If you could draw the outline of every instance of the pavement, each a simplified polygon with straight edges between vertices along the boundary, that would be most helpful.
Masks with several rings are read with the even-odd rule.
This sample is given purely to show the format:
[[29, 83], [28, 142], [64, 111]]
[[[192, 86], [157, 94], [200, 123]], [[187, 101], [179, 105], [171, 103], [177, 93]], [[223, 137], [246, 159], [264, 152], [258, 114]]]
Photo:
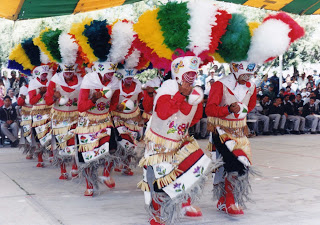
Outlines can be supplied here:
[[[3, 147], [0, 151], [0, 225], [52, 225], [60, 224], [67, 225], [148, 225], [148, 218], [144, 208], [144, 200], [143, 193], [135, 187], [143, 175], [140, 168], [134, 168], [135, 175], [130, 177], [113, 172], [116, 183], [115, 189], [109, 189], [102, 185], [94, 197], [84, 197], [85, 183], [77, 179], [66, 181], [59, 180], [59, 170], [51, 166], [49, 162], [45, 162], [46, 168], [36, 168], [36, 160], [26, 160], [19, 149]], [[184, 217], [176, 224], [187, 225], [231, 224], [238, 225], [278, 225], [316, 225], [320, 223], [320, 135], [287, 135], [283, 136], [259, 136], [250, 139], [252, 147], [253, 161], [255, 167], [263, 174], [252, 179], [252, 198], [254, 202], [249, 202], [244, 216], [232, 217], [216, 210], [216, 202], [212, 200], [212, 180], [210, 176], [207, 181], [203, 195], [198, 205], [202, 210], [203, 214], [202, 218], [188, 218]], [[202, 140], [198, 142], [204, 149], [207, 144], [207, 140]]]

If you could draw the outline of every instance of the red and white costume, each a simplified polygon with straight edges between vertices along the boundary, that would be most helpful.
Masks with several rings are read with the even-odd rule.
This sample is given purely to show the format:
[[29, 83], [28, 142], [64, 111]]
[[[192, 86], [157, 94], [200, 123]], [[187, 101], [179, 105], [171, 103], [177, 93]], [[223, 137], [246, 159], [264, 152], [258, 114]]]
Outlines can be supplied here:
[[38, 163], [37, 167], [43, 167], [43, 161], [42, 156], [43, 152], [50, 151], [51, 147], [51, 127], [50, 116], [51, 106], [46, 105], [44, 98], [44, 95], [41, 95], [40, 90], [41, 86], [47, 88], [48, 83], [49, 85], [48, 79], [41, 81], [40, 76], [44, 73], [51, 74], [50, 69], [48, 65], [36, 67], [33, 71], [34, 79], [31, 80], [28, 88], [29, 98], [30, 104], [33, 105], [31, 114], [32, 116], [32, 127], [35, 129], [37, 138], [42, 146], [36, 153], [38, 153]]
[[[55, 138], [52, 142], [53, 150], [57, 150], [55, 157], [60, 165], [61, 169], [61, 175], [60, 179], [67, 179], [65, 164], [67, 162], [73, 161], [73, 171], [75, 177], [76, 173], [77, 167], [75, 163], [74, 158], [76, 152], [75, 139], [75, 130], [77, 123], [79, 114], [78, 109], [78, 98], [80, 90], [80, 86], [82, 81], [82, 77], [77, 75], [75, 72], [70, 81], [66, 81], [64, 76], [64, 72], [71, 72], [67, 69], [64, 69], [63, 72], [57, 73], [51, 78], [45, 98], [45, 100], [47, 105], [52, 106], [51, 114], [52, 128], [52, 133]], [[56, 102], [54, 96], [54, 92], [59, 92], [61, 96]]]
[[[147, 130], [145, 134], [145, 140], [146, 146], [144, 156], [140, 161], [139, 166], [143, 167], [143, 180], [137, 185], [145, 192], [145, 202], [150, 210], [149, 211], [152, 217], [157, 217], [162, 221], [166, 223], [172, 223], [180, 213], [180, 209], [185, 206], [192, 207], [190, 204], [195, 198], [201, 194], [205, 179], [205, 174], [210, 171], [211, 159], [205, 155], [197, 143], [188, 133], [188, 128], [192, 126], [198, 122], [202, 116], [203, 108], [202, 104], [203, 94], [201, 88], [194, 88], [188, 98], [179, 93], [179, 87], [176, 80], [166, 80], [158, 90], [154, 102], [153, 114], [148, 124]], [[185, 65], [185, 69], [181, 69], [181, 75], [189, 71], [196, 71], [198, 67], [200, 58], [189, 56], [183, 58], [179, 58], [172, 62], [172, 68], [178, 63]], [[190, 99], [197, 99], [197, 101], [190, 101]]]
[[[98, 61], [94, 66], [93, 72], [86, 75], [82, 83], [78, 102], [80, 114], [76, 131], [78, 138], [78, 155], [81, 169], [84, 169], [84, 174], [87, 180], [87, 189], [93, 189], [93, 185], [97, 186], [97, 180], [92, 179], [98, 177], [97, 168], [101, 166], [104, 167], [103, 176], [99, 177], [103, 182], [106, 180], [110, 181], [110, 173], [113, 166], [113, 156], [111, 156], [109, 152], [112, 148], [113, 152], [117, 149], [114, 137], [111, 144], [110, 140], [113, 126], [110, 112], [116, 109], [119, 100], [115, 97], [114, 93], [119, 87], [119, 79], [113, 76], [111, 80], [104, 82], [103, 75], [106, 71], [111, 72], [116, 72], [109, 67], [113, 64], [109, 62], [99, 63]], [[94, 93], [102, 91], [103, 96], [94, 103], [91, 99]], [[113, 188], [114, 186], [114, 182], [105, 182], [108, 187]], [[104, 71], [102, 75], [100, 74], [100, 70]], [[113, 65], [114, 70], [116, 65]]]

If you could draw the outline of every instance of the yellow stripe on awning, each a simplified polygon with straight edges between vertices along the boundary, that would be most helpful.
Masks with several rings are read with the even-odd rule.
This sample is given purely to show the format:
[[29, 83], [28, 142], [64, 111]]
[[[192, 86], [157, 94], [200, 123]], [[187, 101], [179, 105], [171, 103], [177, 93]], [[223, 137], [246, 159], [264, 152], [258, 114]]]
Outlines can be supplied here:
[[84, 12], [98, 10], [106, 8], [118, 6], [122, 5], [125, 1], [126, 0], [79, 0], [79, 1], [74, 11], [74, 13]]
[[4, 17], [4, 18], [12, 20], [16, 20], [17, 19], [21, 8], [24, 2], [24, 0], [0, 0], [0, 17]]
[[259, 8], [263, 8], [269, 10], [273, 10], [278, 11], [286, 5], [293, 1], [293, 0], [258, 0], [249, 0], [242, 5], [245, 5]]

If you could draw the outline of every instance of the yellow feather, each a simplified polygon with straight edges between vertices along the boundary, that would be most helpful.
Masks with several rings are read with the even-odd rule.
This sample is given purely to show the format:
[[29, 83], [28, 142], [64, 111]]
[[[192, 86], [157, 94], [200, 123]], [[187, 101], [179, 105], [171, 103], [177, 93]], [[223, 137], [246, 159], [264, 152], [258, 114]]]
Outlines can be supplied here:
[[215, 52], [212, 56], [214, 57], [214, 59], [220, 63], [226, 63], [224, 59], [223, 59], [219, 53]]
[[48, 56], [49, 60], [52, 62], [57, 62], [52, 56], [50, 52], [48, 50], [44, 43], [41, 41], [42, 35], [46, 32], [50, 30], [50, 28], [46, 27], [45, 29], [41, 31], [39, 36], [38, 37], [33, 39], [33, 43], [40, 48], [41, 51]]
[[260, 23], [258, 22], [251, 22], [249, 23], [248, 24], [249, 28], [251, 37], [252, 37], [255, 29], [259, 27], [257, 26], [260, 26]]
[[31, 63], [31, 62], [29, 58], [26, 54], [21, 44], [19, 44], [13, 49], [9, 57], [10, 60], [13, 60], [17, 62], [22, 65], [25, 70], [30, 69], [28, 70], [32, 70], [34, 67]]
[[173, 52], [173, 51], [168, 48], [164, 43], [163, 31], [162, 33], [161, 28], [161, 27], [157, 18], [157, 13], [158, 15], [159, 8], [157, 9], [147, 11], [139, 17], [139, 19], [137, 23], [133, 25], [134, 32], [135, 31], [138, 35], [140, 40], [141, 40], [149, 47], [154, 50], [155, 53], [160, 57], [166, 58], [167, 59], [171, 59]]
[[98, 58], [94, 55], [93, 50], [88, 43], [88, 38], [83, 35], [83, 33], [85, 29], [85, 25], [89, 25], [93, 19], [89, 18], [85, 18], [82, 22], [78, 23], [74, 23], [71, 28], [69, 33], [75, 36], [76, 39], [81, 47], [83, 52], [85, 53], [87, 57], [90, 61], [92, 63], [98, 60]]

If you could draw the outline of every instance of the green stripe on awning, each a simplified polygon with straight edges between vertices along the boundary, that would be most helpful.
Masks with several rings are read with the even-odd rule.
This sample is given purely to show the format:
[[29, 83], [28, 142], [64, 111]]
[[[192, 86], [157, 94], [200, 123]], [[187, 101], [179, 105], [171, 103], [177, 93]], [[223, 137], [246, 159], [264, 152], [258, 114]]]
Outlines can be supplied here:
[[55, 16], [68, 15], [72, 14], [78, 2], [78, 0], [25, 0], [23, 5], [20, 11], [18, 19], [30, 19], [48, 17]]
[[[319, 9], [320, 5], [320, 1], [318, 0], [295, 0], [293, 1], [281, 9], [284, 11], [296, 14], [312, 14], [317, 10]], [[308, 11], [305, 11], [306, 10]]]

